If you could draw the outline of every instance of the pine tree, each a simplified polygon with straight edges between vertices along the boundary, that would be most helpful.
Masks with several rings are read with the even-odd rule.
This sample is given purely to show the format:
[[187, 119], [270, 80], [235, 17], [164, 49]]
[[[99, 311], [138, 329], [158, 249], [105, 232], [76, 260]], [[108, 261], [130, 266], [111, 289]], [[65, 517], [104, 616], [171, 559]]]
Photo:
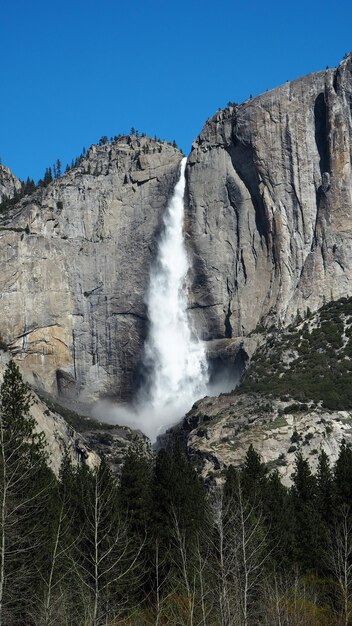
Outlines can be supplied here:
[[43, 180], [43, 184], [45, 187], [49, 185], [52, 182], [53, 178], [52, 171], [51, 167], [47, 167], [49, 168], [46, 168]]
[[147, 524], [151, 506], [150, 497], [151, 499], [151, 468], [150, 461], [139, 449], [130, 448], [125, 460], [120, 479], [119, 496], [120, 505], [128, 520], [128, 524], [131, 532], [140, 538], [145, 536], [147, 531]]
[[352, 446], [344, 441], [342, 443], [338, 459], [337, 459], [334, 470], [334, 481], [338, 504], [339, 506], [346, 505], [351, 506], [352, 502]]
[[261, 499], [265, 489], [266, 483], [267, 468], [261, 460], [260, 456], [254, 449], [252, 444], [251, 444], [246, 454], [244, 465], [241, 472], [241, 483], [244, 497], [247, 498], [254, 503], [258, 503]]
[[275, 561], [275, 566], [281, 569], [286, 570], [291, 566], [293, 558], [294, 544], [294, 518], [292, 504], [288, 490], [282, 483], [278, 472], [276, 471], [271, 473], [266, 482], [265, 488], [261, 498], [265, 521], [265, 524], [268, 529], [268, 546], [270, 553], [271, 559]]
[[309, 463], [303, 456], [301, 452], [297, 452], [295, 467], [295, 471], [292, 476], [293, 484], [291, 490], [291, 494], [294, 511], [295, 525], [295, 556], [298, 564], [308, 571], [317, 568], [322, 560], [320, 539], [321, 535], [321, 522], [319, 513], [316, 507], [316, 497], [317, 487], [316, 480], [311, 471]]
[[0, 624], [26, 623], [26, 613], [31, 605], [37, 585], [37, 571], [36, 564], [40, 558], [40, 550], [43, 526], [46, 522], [47, 500], [53, 477], [51, 471], [47, 468], [43, 433], [36, 432], [36, 422], [30, 414], [33, 398], [28, 385], [23, 381], [17, 365], [11, 360], [5, 372], [0, 394], [1, 401], [0, 418], [0, 586]]
[[35, 189], [35, 185], [34, 180], [27, 177], [27, 179], [23, 187], [23, 192], [24, 194], [28, 194], [32, 193]]
[[317, 484], [316, 498], [317, 506], [320, 516], [326, 527], [332, 526], [335, 517], [336, 507], [336, 496], [332, 470], [329, 463], [329, 459], [326, 453], [322, 450], [319, 456], [316, 476]]
[[[245, 495], [242, 485], [242, 471], [229, 466], [227, 473], [223, 498], [217, 503], [214, 517], [215, 525], [215, 539], [216, 553], [215, 579], [219, 592], [219, 612], [221, 616], [221, 623], [228, 625], [236, 624], [247, 625], [252, 622], [254, 607], [258, 600], [258, 594], [261, 582], [261, 575], [265, 561], [269, 558], [267, 545], [268, 533], [265, 527], [264, 513], [260, 501], [255, 502]], [[259, 469], [261, 465], [255, 464]]]
[[61, 170], [62, 166], [60, 159], [57, 159], [56, 164], [56, 178], [60, 178], [62, 174]]
[[149, 568], [151, 572], [147, 587], [155, 591], [162, 586], [174, 590], [180, 585], [184, 590], [184, 586], [195, 574], [195, 562], [198, 558], [194, 551], [203, 535], [206, 513], [205, 494], [204, 489], [193, 467], [183, 453], [178, 442], [175, 440], [172, 452], [163, 449], [159, 451], [156, 460], [152, 480], [152, 490], [149, 545]]
[[167, 550], [170, 542], [170, 530], [172, 515], [172, 507], [173, 503], [172, 494], [172, 488], [174, 484], [173, 476], [172, 459], [171, 454], [163, 448], [158, 453], [156, 458], [152, 480], [152, 489], [151, 526], [151, 531], [153, 539], [157, 539], [162, 550]]
[[191, 463], [187, 458], [181, 448], [180, 442], [176, 439], [173, 444], [172, 463], [173, 485], [171, 485], [172, 489], [172, 499], [173, 515], [176, 515], [181, 528], [186, 534], [188, 542], [192, 542], [195, 536], [197, 536], [203, 527], [206, 514], [206, 503], [204, 486]]

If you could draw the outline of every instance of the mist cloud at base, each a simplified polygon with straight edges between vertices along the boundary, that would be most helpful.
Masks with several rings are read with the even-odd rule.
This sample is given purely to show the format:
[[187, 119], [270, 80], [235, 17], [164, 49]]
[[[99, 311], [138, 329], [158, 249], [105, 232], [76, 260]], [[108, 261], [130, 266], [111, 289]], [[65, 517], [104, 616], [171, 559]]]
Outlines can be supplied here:
[[145, 382], [132, 405], [117, 405], [110, 402], [99, 403], [95, 408], [94, 415], [107, 423], [124, 425], [140, 430], [154, 442], [158, 436], [177, 423], [192, 407], [195, 401], [205, 396], [209, 392], [214, 394], [219, 387], [215, 380], [209, 387], [209, 371], [204, 343], [199, 340], [190, 320], [187, 308], [188, 284], [187, 280], [191, 264], [185, 245], [183, 229], [184, 219], [184, 199], [186, 158], [181, 161], [180, 176], [164, 215], [162, 233], [159, 239], [156, 258], [151, 268], [149, 285], [146, 297], [149, 323], [149, 332], [144, 348], [144, 354], [142, 366]]

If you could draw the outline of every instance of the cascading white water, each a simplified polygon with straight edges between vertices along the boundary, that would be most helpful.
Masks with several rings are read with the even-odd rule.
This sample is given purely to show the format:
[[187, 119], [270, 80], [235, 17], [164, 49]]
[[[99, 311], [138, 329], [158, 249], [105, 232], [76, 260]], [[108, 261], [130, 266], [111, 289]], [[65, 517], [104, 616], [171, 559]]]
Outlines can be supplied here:
[[146, 388], [140, 394], [140, 404], [143, 404], [144, 423], [142, 427], [152, 438], [182, 417], [185, 412], [190, 409], [195, 400], [205, 394], [208, 380], [207, 362], [204, 347], [192, 331], [187, 312], [187, 275], [190, 268], [190, 263], [186, 250], [183, 233], [185, 176], [186, 158], [181, 161], [180, 177], [163, 219], [164, 229], [159, 242], [156, 261], [151, 270], [149, 290], [147, 296], [147, 303], [150, 326], [148, 338], [146, 342], [144, 364], [150, 374]]
[[182, 418], [196, 400], [207, 394], [208, 372], [207, 362], [204, 348], [192, 329], [187, 312], [187, 275], [190, 268], [190, 263], [186, 250], [183, 234], [185, 175], [186, 158], [181, 161], [180, 177], [163, 218], [163, 230], [158, 244], [157, 257], [151, 269], [149, 287], [146, 299], [149, 322], [149, 332], [144, 351], [143, 368], [145, 375], [145, 383], [132, 407], [119, 407], [108, 405], [97, 407], [96, 416], [100, 418], [103, 411], [104, 421], [123, 424], [142, 430], [153, 441], [163, 432]]

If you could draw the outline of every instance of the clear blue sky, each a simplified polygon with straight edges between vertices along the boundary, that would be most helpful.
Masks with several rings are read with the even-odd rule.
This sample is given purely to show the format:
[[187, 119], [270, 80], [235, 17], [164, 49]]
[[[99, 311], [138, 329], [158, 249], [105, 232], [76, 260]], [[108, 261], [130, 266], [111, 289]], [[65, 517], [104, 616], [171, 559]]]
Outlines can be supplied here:
[[65, 164], [102, 136], [129, 132], [132, 126], [150, 135], [176, 141], [188, 153], [192, 142], [208, 117], [230, 100], [239, 102], [286, 81], [319, 69], [335, 66], [352, 47], [352, 0], [333, 2], [310, 0], [287, 1], [231, 0], [58, 0], [0, 0], [1, 93], [0, 98], [0, 158], [17, 176], [39, 178], [46, 167], [58, 158]]

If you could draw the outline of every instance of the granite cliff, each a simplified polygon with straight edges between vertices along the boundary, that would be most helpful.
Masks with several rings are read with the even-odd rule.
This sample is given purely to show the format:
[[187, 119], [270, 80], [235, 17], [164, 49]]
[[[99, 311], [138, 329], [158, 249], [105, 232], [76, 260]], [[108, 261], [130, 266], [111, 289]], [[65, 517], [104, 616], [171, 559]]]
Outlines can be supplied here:
[[[314, 311], [326, 301], [352, 294], [352, 182], [351, 165], [352, 55], [348, 55], [336, 69], [327, 69], [290, 82], [239, 105], [231, 104], [208, 121], [193, 145], [188, 161], [187, 174], [185, 229], [193, 263], [190, 307], [196, 328], [207, 343], [209, 355], [216, 365], [229, 364], [240, 371], [257, 346], [257, 339], [248, 335], [261, 325], [287, 325], [299, 312]], [[170, 144], [134, 135], [104, 145], [92, 146], [74, 169], [10, 207], [0, 218], [0, 337], [20, 365], [26, 377], [36, 388], [87, 404], [105, 395], [121, 400], [130, 399], [138, 383], [138, 369], [147, 327], [144, 297], [162, 215], [179, 173], [181, 153]], [[20, 183], [3, 167], [0, 172], [0, 192], [12, 197]]]
[[166, 142], [152, 141], [145, 137], [121, 137], [112, 143], [91, 147], [77, 167], [49, 185], [24, 198], [0, 217], [0, 338], [9, 348], [27, 378], [35, 387], [88, 402], [101, 395], [125, 398], [131, 395], [145, 335], [146, 319], [144, 297], [155, 240], [164, 208], [178, 176], [181, 153]]
[[21, 182], [11, 172], [8, 167], [6, 167], [0, 164], [0, 203], [7, 198], [10, 199], [14, 197], [16, 193], [20, 191], [21, 187]]
[[298, 311], [315, 310], [326, 301], [352, 294], [352, 170], [352, 53], [341, 62], [337, 69], [327, 69], [284, 84], [238, 106], [232, 104], [211, 118], [193, 144], [187, 167], [188, 190], [187, 230], [189, 234], [189, 244], [195, 254], [195, 268], [191, 301], [197, 325], [206, 340], [222, 339], [246, 335], [262, 322], [290, 323]]

